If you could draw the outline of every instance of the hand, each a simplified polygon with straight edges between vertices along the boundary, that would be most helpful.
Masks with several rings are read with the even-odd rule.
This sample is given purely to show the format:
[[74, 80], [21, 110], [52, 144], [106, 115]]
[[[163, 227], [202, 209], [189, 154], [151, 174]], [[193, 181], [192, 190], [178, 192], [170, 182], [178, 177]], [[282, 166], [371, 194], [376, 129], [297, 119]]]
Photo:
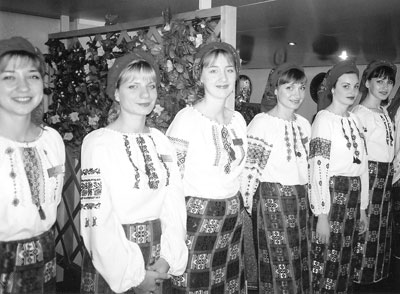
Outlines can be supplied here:
[[316, 229], [316, 239], [321, 243], [328, 243], [330, 238], [330, 226], [328, 218], [328, 215], [324, 214], [320, 214], [318, 217], [318, 219]]
[[162, 280], [170, 278], [170, 276], [166, 273], [159, 273], [155, 271], [146, 270], [145, 278], [144, 279], [140, 285], [135, 288], [138, 292], [139, 293], [149, 293], [153, 292], [157, 290], [157, 280]]
[[366, 214], [366, 210], [362, 209], [360, 211], [360, 221], [359, 234], [362, 234], [366, 232], [368, 228], [368, 218]]
[[[159, 258], [155, 263], [147, 267], [147, 270], [154, 271], [160, 273], [167, 273], [170, 267], [167, 261], [163, 258]], [[158, 280], [155, 282], [160, 283], [162, 282], [162, 280]]]

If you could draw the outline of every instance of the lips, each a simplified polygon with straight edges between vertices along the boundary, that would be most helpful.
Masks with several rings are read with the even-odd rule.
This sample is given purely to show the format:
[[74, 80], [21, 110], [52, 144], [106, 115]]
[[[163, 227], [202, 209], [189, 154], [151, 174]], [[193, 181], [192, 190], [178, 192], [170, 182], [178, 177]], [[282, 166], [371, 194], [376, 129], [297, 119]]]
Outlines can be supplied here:
[[151, 105], [150, 101], [149, 103], [139, 103], [137, 104], [143, 107], [147, 107]]
[[32, 99], [32, 97], [14, 97], [13, 100], [19, 103], [29, 103]]

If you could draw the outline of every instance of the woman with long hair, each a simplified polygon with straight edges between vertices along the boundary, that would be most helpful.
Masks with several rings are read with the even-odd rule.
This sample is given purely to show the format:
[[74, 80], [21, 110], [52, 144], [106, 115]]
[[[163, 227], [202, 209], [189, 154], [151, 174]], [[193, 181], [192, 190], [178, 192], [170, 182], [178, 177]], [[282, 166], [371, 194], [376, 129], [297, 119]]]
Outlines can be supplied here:
[[361, 121], [368, 152], [369, 188], [368, 220], [366, 232], [360, 235], [357, 247], [357, 260], [355, 278], [355, 283], [366, 284], [375, 283], [387, 278], [389, 273], [391, 254], [392, 230], [392, 203], [391, 196], [393, 173], [394, 143], [394, 126], [383, 103], [388, 100], [394, 86], [397, 69], [395, 65], [386, 61], [378, 60], [370, 63], [364, 71], [360, 85], [361, 98], [360, 104], [354, 107], [352, 111]]

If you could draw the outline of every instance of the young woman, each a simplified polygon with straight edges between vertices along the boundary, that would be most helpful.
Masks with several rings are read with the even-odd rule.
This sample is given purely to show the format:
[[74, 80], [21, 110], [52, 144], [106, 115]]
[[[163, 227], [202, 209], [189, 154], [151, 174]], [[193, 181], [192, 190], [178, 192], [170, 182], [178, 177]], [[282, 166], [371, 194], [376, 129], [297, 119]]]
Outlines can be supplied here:
[[0, 189], [1, 193], [0, 214], [0, 293], [55, 293], [56, 264], [54, 230], [57, 212], [57, 207], [61, 199], [64, 173], [65, 151], [63, 142], [59, 134], [55, 130], [43, 125], [38, 125], [32, 122], [32, 112], [36, 109], [43, 99], [43, 80], [44, 70], [43, 55], [25, 39], [20, 37], [14, 37], [0, 41]]
[[310, 123], [303, 117], [295, 113], [301, 105], [305, 97], [306, 77], [302, 68], [292, 64], [283, 64], [271, 71], [269, 76], [266, 91], [275, 96], [277, 103], [269, 112], [257, 114], [248, 126], [248, 154], [244, 171], [242, 174], [241, 189], [246, 208], [252, 215], [257, 244], [259, 284], [259, 293], [310, 293], [309, 234], [310, 228], [308, 224], [309, 214], [308, 198], [307, 194], [309, 141], [311, 133]]
[[156, 129], [148, 128], [145, 123], [146, 117], [152, 110], [157, 98], [157, 88], [160, 81], [158, 68], [151, 55], [141, 51], [122, 56], [117, 59], [108, 73], [107, 94], [120, 104], [120, 112], [118, 118], [106, 127], [92, 132], [85, 137], [82, 148], [81, 211], [81, 232], [88, 254], [84, 255], [82, 274], [81, 293], [120, 293], [125, 292], [134, 293], [163, 292], [158, 283], [172, 275], [181, 275], [186, 267], [187, 257], [187, 250], [185, 242], [186, 214], [182, 186], [174, 149], [166, 136]]
[[240, 59], [235, 49], [227, 43], [211, 43], [201, 48], [196, 57], [194, 71], [199, 82], [204, 88], [204, 96], [199, 102], [180, 111], [168, 129], [167, 134], [176, 147], [183, 179], [187, 211], [187, 243], [189, 250], [189, 261], [185, 272], [182, 276], [173, 279], [174, 293], [243, 293], [245, 284], [243, 271], [242, 238], [243, 205], [239, 192], [239, 176], [243, 169], [247, 147], [246, 132], [246, 124], [241, 114], [226, 107], [228, 97], [234, 98], [235, 82], [239, 71]]
[[369, 198], [367, 231], [359, 237], [359, 241], [357, 245], [357, 260], [355, 278], [355, 283], [368, 284], [377, 282], [388, 277], [391, 257], [392, 225], [392, 211], [391, 194], [393, 173], [394, 143], [394, 126], [385, 108], [380, 105], [387, 100], [394, 86], [397, 70], [396, 66], [388, 62], [379, 60], [370, 63], [364, 71], [360, 86], [362, 94], [360, 102], [353, 110], [361, 122], [368, 149], [369, 189]]
[[327, 108], [319, 111], [312, 126], [309, 163], [310, 169], [309, 190], [310, 206], [314, 216], [313, 225], [311, 255], [313, 291], [317, 293], [345, 293], [350, 292], [353, 285], [354, 261], [353, 252], [357, 243], [359, 232], [365, 232], [366, 216], [365, 210], [368, 205], [368, 177], [366, 149], [362, 126], [356, 116], [349, 112], [349, 108], [354, 102], [358, 94], [359, 83], [358, 76], [358, 69], [352, 61], [344, 61], [333, 66], [324, 78], [322, 95], [321, 100], [327, 97], [332, 101]]

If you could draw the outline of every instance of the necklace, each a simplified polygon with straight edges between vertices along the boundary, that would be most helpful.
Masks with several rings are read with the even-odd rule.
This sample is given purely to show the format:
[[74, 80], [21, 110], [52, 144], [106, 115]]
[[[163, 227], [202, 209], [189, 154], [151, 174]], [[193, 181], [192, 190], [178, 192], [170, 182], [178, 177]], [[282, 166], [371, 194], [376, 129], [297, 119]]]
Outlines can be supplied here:
[[386, 134], [386, 142], [388, 146], [393, 146], [393, 137], [392, 130], [389, 119], [387, 118], [386, 114], [382, 114], [384, 113], [380, 114], [380, 118], [381, 118], [385, 126]]

